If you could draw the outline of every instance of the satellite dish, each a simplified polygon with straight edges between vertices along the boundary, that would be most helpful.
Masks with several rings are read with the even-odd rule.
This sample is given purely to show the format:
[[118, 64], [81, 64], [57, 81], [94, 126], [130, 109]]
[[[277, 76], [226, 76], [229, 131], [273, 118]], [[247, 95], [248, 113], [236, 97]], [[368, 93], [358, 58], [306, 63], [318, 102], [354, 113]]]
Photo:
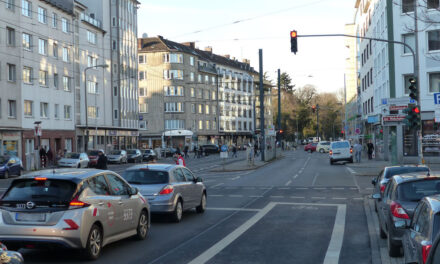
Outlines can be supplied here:
[[148, 34], [147, 33], [143, 33], [142, 36], [144, 38], [148, 38]]

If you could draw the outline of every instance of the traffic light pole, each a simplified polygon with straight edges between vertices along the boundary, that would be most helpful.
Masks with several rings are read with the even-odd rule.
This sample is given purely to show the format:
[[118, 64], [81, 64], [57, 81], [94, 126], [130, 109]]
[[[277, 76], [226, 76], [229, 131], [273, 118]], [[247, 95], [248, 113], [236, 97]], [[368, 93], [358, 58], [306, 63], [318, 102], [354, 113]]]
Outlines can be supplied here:
[[[413, 59], [413, 75], [418, 83], [419, 71], [418, 58], [416, 55], [416, 53], [411, 46], [403, 42], [385, 39], [366, 37], [344, 34], [314, 34], [312, 35], [297, 35], [298, 39], [300, 37], [346, 37], [370, 40], [374, 41], [390, 43], [395, 44], [399, 44], [405, 46], [411, 52]], [[419, 163], [424, 165], [424, 160], [422, 148], [422, 126], [421, 113], [420, 116], [420, 124], [418, 132], [418, 149]], [[418, 88], [417, 104], [421, 110], [420, 89]], [[415, 33], [417, 36], [417, 17], [415, 17]], [[415, 16], [417, 13], [417, 5], [415, 5]]]
[[260, 147], [261, 159], [264, 163], [265, 159], [265, 127], [264, 106], [264, 98], [263, 67], [263, 53], [262, 49], [259, 49], [259, 87], [260, 95], [259, 93], [260, 99], [260, 121], [261, 139], [261, 143], [259, 147]]
[[319, 138], [319, 106], [317, 103], [316, 107], [317, 119], [317, 129], [316, 134], [318, 142], [320, 141]]

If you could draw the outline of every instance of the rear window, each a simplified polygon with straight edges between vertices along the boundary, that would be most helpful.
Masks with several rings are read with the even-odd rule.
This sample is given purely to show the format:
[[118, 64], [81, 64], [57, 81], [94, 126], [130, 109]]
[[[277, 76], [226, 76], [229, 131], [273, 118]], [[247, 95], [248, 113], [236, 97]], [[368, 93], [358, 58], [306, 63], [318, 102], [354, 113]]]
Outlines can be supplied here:
[[70, 201], [76, 189], [76, 184], [70, 181], [50, 179], [42, 181], [38, 181], [33, 179], [27, 179], [23, 180], [13, 181], [11, 188], [5, 193], [1, 201], [22, 201], [45, 202], [63, 202]]
[[89, 151], [88, 154], [90, 156], [97, 156], [99, 152], [100, 151], [91, 150], [93, 151]]
[[79, 159], [80, 154], [78, 153], [66, 153], [66, 158], [73, 159]]
[[403, 183], [399, 185], [397, 190], [398, 194], [398, 198], [399, 200], [416, 202], [420, 200], [424, 197], [436, 194], [440, 194], [440, 179], [432, 179], [428, 180], [420, 180]]
[[429, 170], [429, 168], [425, 167], [403, 167], [401, 168], [391, 168], [387, 169], [385, 174], [385, 178], [391, 178], [392, 176], [402, 174], [416, 172], [428, 172]]
[[117, 150], [115, 150], [109, 153], [112, 155], [120, 155], [121, 153], [121, 151]]
[[169, 181], [169, 177], [168, 172], [161, 171], [157, 171], [144, 169], [139, 169], [141, 170], [128, 170], [124, 172], [122, 176], [125, 180], [131, 184], [161, 184], [168, 183]]
[[130, 154], [136, 154], [136, 151], [134, 150], [128, 150], [127, 153]]
[[342, 148], [349, 148], [350, 146], [348, 142], [336, 142], [331, 145], [331, 146], [333, 149]]

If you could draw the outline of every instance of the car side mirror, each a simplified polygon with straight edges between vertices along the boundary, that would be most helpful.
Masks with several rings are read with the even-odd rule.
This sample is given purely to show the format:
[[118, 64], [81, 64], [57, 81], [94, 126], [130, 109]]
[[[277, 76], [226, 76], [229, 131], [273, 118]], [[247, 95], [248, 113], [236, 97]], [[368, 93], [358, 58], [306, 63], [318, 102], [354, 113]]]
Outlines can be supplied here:
[[371, 183], [373, 184], [371, 185], [376, 185], [377, 184], [377, 180], [375, 177], [374, 179], [372, 179]]
[[131, 187], [130, 192], [131, 197], [133, 195], [139, 194], [137, 193], [139, 192], [138, 188], [134, 187]]
[[196, 183], [201, 182], [203, 182], [203, 179], [201, 177], [197, 177], [195, 180]]
[[372, 198], [375, 199], [379, 200], [380, 202], [381, 198], [381, 195], [378, 193], [374, 193], [373, 195], [372, 193]]
[[407, 221], [401, 220], [394, 222], [394, 225], [396, 229], [404, 229], [408, 228], [408, 226], [406, 222]]

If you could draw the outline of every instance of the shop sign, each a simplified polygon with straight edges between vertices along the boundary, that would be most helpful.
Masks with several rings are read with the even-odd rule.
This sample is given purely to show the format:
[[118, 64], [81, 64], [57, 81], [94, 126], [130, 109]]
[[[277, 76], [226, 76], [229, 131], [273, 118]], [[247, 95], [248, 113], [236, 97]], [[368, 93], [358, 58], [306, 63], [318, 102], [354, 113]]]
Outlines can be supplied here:
[[401, 116], [395, 115], [393, 116], [384, 116], [383, 118], [383, 122], [399, 122], [403, 121], [406, 117], [407, 116]]
[[394, 111], [403, 110], [409, 107], [407, 106], [409, 105], [390, 105], [389, 108], [390, 111]]
[[34, 127], [34, 135], [37, 136], [42, 136], [42, 130], [41, 126], [38, 125]]
[[434, 93], [434, 103], [436, 104], [440, 104], [440, 93]]
[[379, 116], [377, 115], [373, 116], [369, 116], [367, 120], [368, 123], [371, 124], [378, 123], [379, 121]]
[[360, 134], [361, 132], [360, 128], [356, 128], [355, 131], [356, 134]]

